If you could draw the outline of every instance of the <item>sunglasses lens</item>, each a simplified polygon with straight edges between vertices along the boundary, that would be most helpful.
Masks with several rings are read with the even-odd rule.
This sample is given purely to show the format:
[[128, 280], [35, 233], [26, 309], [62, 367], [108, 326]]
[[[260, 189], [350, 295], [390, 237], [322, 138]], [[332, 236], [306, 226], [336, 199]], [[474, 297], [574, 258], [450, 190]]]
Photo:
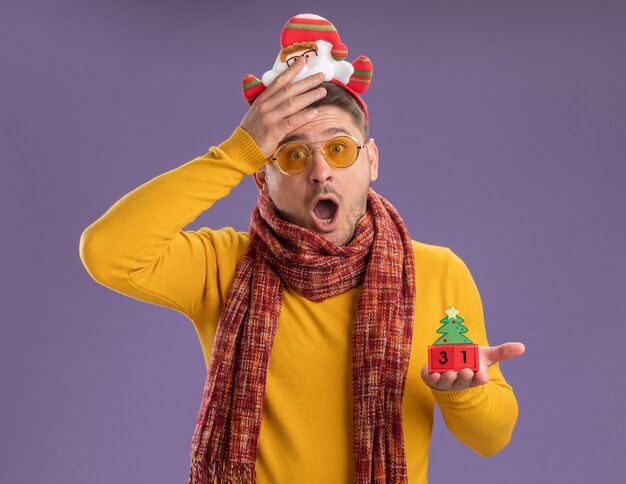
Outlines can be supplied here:
[[[289, 175], [294, 175], [303, 172], [308, 166], [311, 160], [311, 153], [309, 149], [306, 145], [299, 143], [289, 143], [279, 147], [273, 158], [279, 167], [281, 171]], [[323, 148], [324, 157], [329, 164], [337, 168], [345, 168], [351, 166], [357, 159], [359, 152], [359, 147], [356, 141], [350, 137], [346, 136], [340, 136], [327, 141]]]
[[325, 145], [324, 152], [326, 160], [333, 166], [340, 168], [347, 167], [354, 163], [358, 155], [358, 146], [352, 138], [344, 136], [340, 136], [332, 139]]
[[296, 174], [305, 170], [308, 165], [310, 156], [309, 152], [305, 146], [299, 143], [290, 143], [282, 146], [276, 156], [278, 164], [282, 171], [289, 174]]

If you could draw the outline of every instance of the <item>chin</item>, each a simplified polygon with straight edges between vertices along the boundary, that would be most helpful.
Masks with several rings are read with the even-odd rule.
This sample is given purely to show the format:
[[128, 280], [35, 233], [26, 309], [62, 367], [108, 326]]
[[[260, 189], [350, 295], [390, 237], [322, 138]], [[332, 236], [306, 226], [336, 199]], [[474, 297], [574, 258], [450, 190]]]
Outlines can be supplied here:
[[348, 245], [351, 241], [353, 237], [352, 235], [348, 236], [342, 235], [335, 235], [333, 234], [328, 237], [326, 237], [327, 239], [337, 245], [343, 246]]
[[339, 245], [343, 245], [340, 240], [337, 240], [338, 238], [334, 236], [326, 234], [321, 234], [323, 237], [334, 244]]

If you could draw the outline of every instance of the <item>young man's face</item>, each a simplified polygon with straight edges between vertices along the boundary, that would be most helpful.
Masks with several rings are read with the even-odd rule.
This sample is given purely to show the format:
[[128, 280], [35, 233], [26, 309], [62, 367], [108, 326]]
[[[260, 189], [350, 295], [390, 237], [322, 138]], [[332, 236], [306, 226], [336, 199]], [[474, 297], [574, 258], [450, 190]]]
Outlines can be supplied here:
[[[353, 237], [356, 224], [365, 212], [369, 185], [377, 178], [378, 164], [378, 150], [372, 138], [367, 143], [367, 147], [360, 150], [357, 160], [348, 168], [335, 168], [326, 161], [321, 150], [321, 144], [316, 144], [310, 165], [302, 172], [295, 175], [284, 175], [273, 163], [269, 163], [255, 175], [255, 180], [260, 190], [271, 198], [278, 209], [283, 219], [318, 233], [330, 241], [339, 245], [347, 245]], [[288, 134], [285, 139], [309, 144], [327, 140], [340, 135], [349, 135], [355, 138], [359, 144], [365, 143], [363, 136], [348, 114], [340, 108], [329, 106], [321, 106], [317, 118]], [[323, 199], [332, 201], [319, 203]]]

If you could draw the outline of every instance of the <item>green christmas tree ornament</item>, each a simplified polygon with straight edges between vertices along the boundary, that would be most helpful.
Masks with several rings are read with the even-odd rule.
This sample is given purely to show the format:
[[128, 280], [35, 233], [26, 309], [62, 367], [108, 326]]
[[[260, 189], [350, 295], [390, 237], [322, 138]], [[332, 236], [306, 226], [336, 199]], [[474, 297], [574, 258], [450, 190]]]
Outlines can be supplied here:
[[469, 368], [477, 372], [479, 367], [478, 354], [478, 345], [475, 344], [464, 334], [468, 332], [468, 328], [463, 324], [465, 320], [459, 316], [460, 311], [451, 305], [445, 312], [447, 316], [439, 321], [441, 326], [435, 331], [442, 335], [432, 345], [428, 347], [428, 369], [429, 373], [451, 371], [459, 371], [464, 368]]
[[446, 312], [447, 316], [439, 322], [444, 326], [437, 329], [437, 333], [443, 334], [438, 340], [433, 343], [434, 345], [453, 344], [472, 344], [472, 341], [463, 334], [468, 332], [468, 328], [463, 325], [464, 319], [458, 316], [459, 311], [452, 306]]

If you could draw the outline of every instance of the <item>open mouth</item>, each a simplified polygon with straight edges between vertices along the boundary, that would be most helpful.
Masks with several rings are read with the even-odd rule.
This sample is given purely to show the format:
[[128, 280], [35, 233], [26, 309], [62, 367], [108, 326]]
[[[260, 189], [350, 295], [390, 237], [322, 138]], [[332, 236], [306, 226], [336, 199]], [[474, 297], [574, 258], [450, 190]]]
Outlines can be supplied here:
[[315, 216], [323, 226], [328, 226], [332, 225], [335, 220], [337, 213], [338, 206], [334, 201], [327, 199], [323, 199], [318, 201], [313, 208], [313, 212]]

